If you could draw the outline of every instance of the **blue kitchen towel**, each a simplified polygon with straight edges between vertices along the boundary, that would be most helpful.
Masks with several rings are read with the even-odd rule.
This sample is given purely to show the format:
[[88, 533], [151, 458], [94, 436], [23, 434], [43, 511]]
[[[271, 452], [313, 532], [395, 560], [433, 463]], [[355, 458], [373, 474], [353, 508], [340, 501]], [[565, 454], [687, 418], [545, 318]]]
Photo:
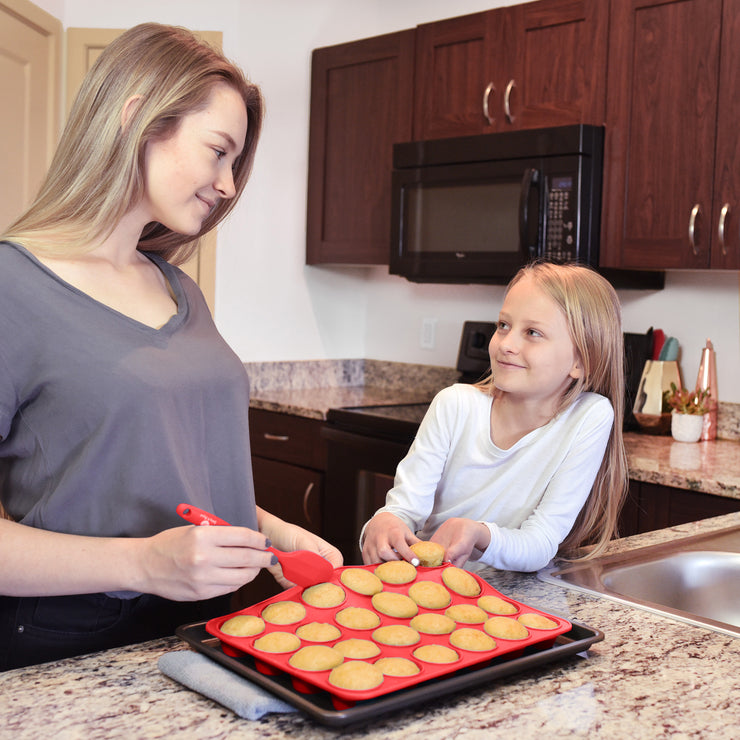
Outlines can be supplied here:
[[195, 691], [210, 698], [228, 708], [242, 718], [256, 720], [268, 713], [281, 713], [298, 711], [295, 707], [284, 702], [270, 693], [199, 653], [187, 650], [166, 653], [159, 658], [158, 667], [164, 674]]

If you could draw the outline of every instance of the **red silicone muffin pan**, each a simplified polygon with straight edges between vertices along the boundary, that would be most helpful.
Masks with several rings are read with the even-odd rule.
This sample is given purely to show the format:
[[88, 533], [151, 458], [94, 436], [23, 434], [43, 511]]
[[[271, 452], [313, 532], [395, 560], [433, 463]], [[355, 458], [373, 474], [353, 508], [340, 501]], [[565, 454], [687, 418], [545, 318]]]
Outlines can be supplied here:
[[[295, 651], [279, 654], [262, 651], [254, 646], [255, 640], [272, 631], [295, 632], [301, 625], [313, 622], [331, 623], [340, 629], [340, 636], [323, 644], [301, 640], [301, 647], [310, 644], [334, 645], [338, 641], [353, 638], [372, 640], [373, 629], [351, 629], [336, 622], [335, 616], [338, 611], [351, 606], [363, 607], [378, 614], [381, 625], [408, 625], [412, 618], [396, 618], [377, 612], [372, 606], [371, 597], [354, 592], [340, 581], [342, 570], [361, 567], [372, 572], [378, 565], [365, 566], [348, 566], [336, 569], [329, 582], [339, 585], [345, 592], [345, 600], [336, 607], [322, 608], [309, 605], [302, 600], [304, 588], [296, 586], [262, 602], [233, 613], [211, 619], [205, 624], [206, 631], [220, 640], [224, 653], [236, 657], [245, 653], [253, 656], [257, 670], [267, 675], [283, 672], [291, 676], [295, 691], [306, 694], [322, 691], [328, 692], [336, 709], [351, 707], [355, 702], [371, 699], [433, 679], [448, 676], [472, 666], [479, 667], [497, 660], [510, 659], [521, 655], [525, 648], [536, 644], [544, 648], [552, 645], [556, 637], [570, 630], [572, 625], [561, 617], [548, 614], [505, 596], [474, 574], [470, 573], [480, 586], [480, 594], [468, 598], [450, 590], [451, 603], [440, 610], [419, 607], [418, 613], [444, 613], [450, 605], [467, 604], [476, 605], [480, 596], [493, 595], [513, 604], [517, 611], [507, 618], [515, 619], [525, 613], [543, 615], [558, 625], [551, 629], [536, 629], [528, 627], [528, 637], [512, 640], [495, 637], [495, 648], [487, 651], [469, 651], [450, 645], [450, 634], [436, 635], [420, 633], [419, 641], [409, 646], [389, 646], [378, 643], [381, 653], [366, 661], [372, 663], [383, 657], [404, 657], [416, 663], [420, 670], [414, 676], [400, 677], [385, 676], [380, 686], [367, 690], [352, 690], [340, 688], [329, 683], [329, 670], [316, 672], [296, 669], [287, 662]], [[305, 608], [305, 616], [299, 621], [289, 625], [277, 625], [265, 621], [265, 631], [250, 637], [236, 637], [222, 632], [221, 627], [227, 620], [237, 615], [260, 616], [268, 605], [280, 601], [300, 602]], [[423, 662], [412, 654], [420, 645], [437, 644], [453, 648], [459, 657], [455, 662], [442, 664]], [[406, 594], [414, 581], [427, 580], [443, 584], [442, 574], [448, 563], [437, 567], [417, 567], [416, 580], [405, 584], [383, 583], [383, 591]], [[457, 622], [456, 629], [465, 627], [483, 630], [483, 624], [468, 624]]]

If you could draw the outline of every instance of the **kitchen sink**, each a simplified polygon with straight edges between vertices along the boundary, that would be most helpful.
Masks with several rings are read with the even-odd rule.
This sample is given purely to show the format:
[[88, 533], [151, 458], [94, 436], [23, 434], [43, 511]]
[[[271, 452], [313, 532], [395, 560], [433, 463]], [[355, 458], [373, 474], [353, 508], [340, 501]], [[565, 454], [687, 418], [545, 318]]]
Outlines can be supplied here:
[[560, 563], [537, 573], [541, 580], [606, 598], [740, 638], [740, 525], [730, 528], [577, 563]]

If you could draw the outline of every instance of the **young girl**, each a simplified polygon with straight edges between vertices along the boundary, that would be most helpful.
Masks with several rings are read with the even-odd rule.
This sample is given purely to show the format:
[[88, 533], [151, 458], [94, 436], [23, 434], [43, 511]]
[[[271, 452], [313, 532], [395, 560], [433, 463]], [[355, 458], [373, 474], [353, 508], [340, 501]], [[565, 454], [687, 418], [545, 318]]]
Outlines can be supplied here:
[[490, 346], [491, 376], [475, 385], [456, 384], [441, 391], [433, 401], [407, 456], [398, 466], [393, 489], [388, 492], [385, 504], [365, 526], [361, 539], [364, 563], [415, 557], [409, 548], [418, 538], [435, 540], [446, 549], [446, 559], [459, 567], [472, 560], [501, 569], [533, 571], [545, 566], [557, 553], [570, 554], [582, 543], [596, 544], [590, 555], [600, 551], [613, 535], [628, 481], [621, 426], [624, 399], [623, 342], [619, 301], [608, 281], [584, 266], [535, 263], [520, 270], [509, 285]]
[[[198, 286], [175, 266], [196, 249], [198, 238], [218, 224], [235, 205], [249, 177], [262, 122], [261, 92], [233, 64], [184, 29], [145, 23], [122, 34], [101, 54], [82, 85], [41, 192], [0, 241], [0, 501], [8, 516], [0, 522], [0, 670], [102, 649], [172, 633], [178, 625], [229, 612], [229, 595], [273, 563], [267, 540], [281, 550], [310, 549], [341, 566], [341, 554], [324, 540], [255, 506], [248, 429], [249, 383], [243, 364], [218, 333]], [[207, 509], [234, 525], [229, 527], [188, 527], [175, 513], [180, 502]]]

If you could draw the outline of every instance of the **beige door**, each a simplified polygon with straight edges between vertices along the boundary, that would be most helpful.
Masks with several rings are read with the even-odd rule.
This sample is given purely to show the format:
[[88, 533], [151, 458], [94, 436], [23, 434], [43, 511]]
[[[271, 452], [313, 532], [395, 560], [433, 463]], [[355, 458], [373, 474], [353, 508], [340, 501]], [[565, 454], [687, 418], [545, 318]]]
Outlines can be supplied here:
[[59, 21], [27, 0], [0, 0], [0, 99], [3, 103], [0, 118], [0, 174], [0, 232], [4, 231], [29, 203], [36, 193], [52, 157], [59, 129], [59, 76], [61, 52], [62, 25]]
[[[66, 91], [66, 110], [68, 113], [84, 76], [106, 45], [122, 33], [123, 29], [68, 28], [67, 32], [67, 68]], [[203, 293], [212, 314], [215, 307], [215, 270], [216, 248], [216, 230], [214, 229], [203, 238], [201, 248], [195, 256], [181, 267], [197, 282]], [[222, 48], [222, 32], [205, 31], [196, 33], [203, 39], [216, 48]]]

